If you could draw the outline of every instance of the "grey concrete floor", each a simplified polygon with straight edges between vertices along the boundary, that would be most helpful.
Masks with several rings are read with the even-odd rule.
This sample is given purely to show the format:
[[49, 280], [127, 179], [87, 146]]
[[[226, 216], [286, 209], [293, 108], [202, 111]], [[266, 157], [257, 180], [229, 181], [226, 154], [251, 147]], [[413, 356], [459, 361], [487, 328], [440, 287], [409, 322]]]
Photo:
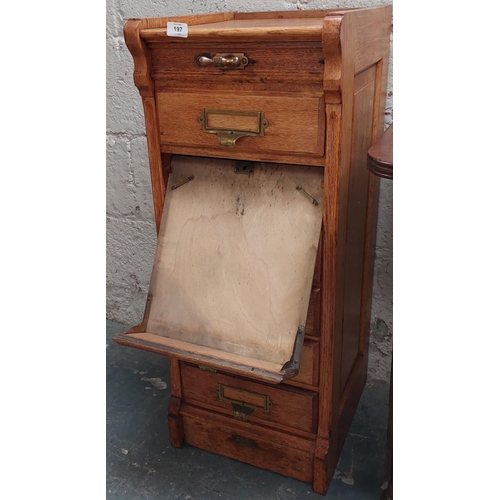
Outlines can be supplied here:
[[167, 422], [167, 412], [170, 389], [168, 359], [159, 355], [117, 345], [111, 339], [115, 333], [126, 331], [127, 326], [107, 320], [107, 499], [138, 500], [142, 499], [217, 500], [298, 500], [306, 499], [379, 500], [384, 482], [384, 465], [389, 383], [378, 380], [368, 380], [343, 449], [334, 477], [326, 496], [315, 494], [310, 485], [233, 460], [185, 445], [180, 450], [170, 446]]

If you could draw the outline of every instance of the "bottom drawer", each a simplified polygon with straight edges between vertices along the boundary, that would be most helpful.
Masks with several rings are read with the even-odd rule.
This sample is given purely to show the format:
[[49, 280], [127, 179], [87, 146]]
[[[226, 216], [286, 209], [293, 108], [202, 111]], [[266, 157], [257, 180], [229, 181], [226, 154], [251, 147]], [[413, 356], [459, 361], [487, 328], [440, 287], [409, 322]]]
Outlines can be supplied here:
[[184, 438], [189, 445], [243, 462], [305, 482], [312, 482], [313, 476], [313, 463], [314, 441], [293, 436], [254, 425], [233, 420], [216, 413], [185, 405], [179, 410], [183, 420]]

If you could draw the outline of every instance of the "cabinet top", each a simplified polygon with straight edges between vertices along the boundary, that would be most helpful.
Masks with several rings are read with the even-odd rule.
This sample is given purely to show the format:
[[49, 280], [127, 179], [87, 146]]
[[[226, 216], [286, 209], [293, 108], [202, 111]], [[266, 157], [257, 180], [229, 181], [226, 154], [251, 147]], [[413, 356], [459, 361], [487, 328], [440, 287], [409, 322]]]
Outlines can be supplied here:
[[[301, 54], [294, 67], [309, 68], [304, 43], [319, 51], [311, 60], [315, 65], [319, 61], [321, 66], [322, 91], [337, 93], [337, 100], [341, 98], [340, 92], [348, 74], [353, 78], [355, 74], [388, 57], [392, 10], [392, 5], [354, 9], [239, 13], [231, 12], [155, 18], [129, 19], [124, 26], [124, 39], [134, 60], [134, 81], [143, 97], [155, 95], [155, 79], [168, 81], [180, 73], [186, 76], [194, 62], [194, 57], [172, 59], [165, 61], [166, 54], [180, 53], [194, 47], [197, 55], [208, 53], [215, 45], [220, 43], [219, 52], [229, 54], [242, 52], [240, 43], [257, 43], [266, 48], [270, 54], [276, 54], [277, 47], [283, 42], [282, 46], [288, 44], [287, 61], [297, 54]], [[176, 75], [165, 75], [174, 66], [178, 68]], [[173, 28], [181, 29], [181, 33], [176, 33]], [[285, 71], [287, 79], [292, 73]]]
[[[384, 18], [393, 10], [391, 5], [367, 8], [294, 11], [264, 12], [253, 12], [243, 13], [229, 12], [213, 14], [204, 14], [155, 18], [131, 19], [126, 23], [140, 29], [140, 37], [147, 42], [186, 41], [201, 39], [248, 39], [277, 40], [281, 39], [292, 40], [322, 40], [324, 18], [338, 17], [342, 18], [346, 13], [358, 17], [363, 17], [367, 16], [371, 18], [380, 16]], [[185, 23], [188, 27], [187, 38], [182, 37], [168, 36], [166, 28], [167, 22]]]

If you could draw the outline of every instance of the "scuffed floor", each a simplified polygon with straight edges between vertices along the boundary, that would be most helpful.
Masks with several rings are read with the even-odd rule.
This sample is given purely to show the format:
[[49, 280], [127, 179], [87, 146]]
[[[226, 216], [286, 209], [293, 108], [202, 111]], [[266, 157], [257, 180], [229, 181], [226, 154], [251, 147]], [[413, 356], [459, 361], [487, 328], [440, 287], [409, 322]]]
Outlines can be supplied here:
[[107, 499], [134, 500], [162, 499], [195, 500], [298, 500], [306, 499], [379, 500], [384, 481], [384, 464], [389, 384], [384, 380], [369, 379], [363, 394], [333, 479], [326, 496], [315, 494], [310, 485], [185, 445], [181, 450], [170, 446], [167, 423], [167, 412], [170, 390], [168, 359], [159, 355], [117, 345], [111, 339], [114, 334], [128, 329], [125, 325], [107, 320], [107, 327]]

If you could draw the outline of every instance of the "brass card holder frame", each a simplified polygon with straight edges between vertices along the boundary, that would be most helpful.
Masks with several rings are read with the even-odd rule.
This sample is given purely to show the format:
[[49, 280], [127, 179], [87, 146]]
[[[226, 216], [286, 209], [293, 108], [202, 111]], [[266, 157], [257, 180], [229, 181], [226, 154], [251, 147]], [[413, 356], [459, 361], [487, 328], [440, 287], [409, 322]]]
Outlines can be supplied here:
[[[264, 112], [260, 111], [246, 111], [226, 110], [208, 109], [204, 108], [201, 113], [200, 117], [198, 119], [202, 125], [202, 132], [217, 134], [219, 146], [228, 147], [233, 147], [239, 138], [248, 136], [250, 137], [261, 136], [265, 136], [265, 129], [268, 125], [268, 121], [265, 119]], [[257, 126], [253, 129], [242, 129], [218, 127], [211, 127], [209, 124], [209, 119], [210, 115], [239, 116], [253, 117], [257, 118]]]
[[[219, 383], [216, 392], [220, 400], [231, 403], [234, 417], [239, 420], [247, 421], [248, 417], [256, 410], [258, 410], [269, 413], [272, 403], [268, 395], [259, 394], [235, 388]], [[255, 404], [243, 401], [247, 399], [253, 400]], [[226, 390], [228, 391], [228, 395], [226, 395]]]

